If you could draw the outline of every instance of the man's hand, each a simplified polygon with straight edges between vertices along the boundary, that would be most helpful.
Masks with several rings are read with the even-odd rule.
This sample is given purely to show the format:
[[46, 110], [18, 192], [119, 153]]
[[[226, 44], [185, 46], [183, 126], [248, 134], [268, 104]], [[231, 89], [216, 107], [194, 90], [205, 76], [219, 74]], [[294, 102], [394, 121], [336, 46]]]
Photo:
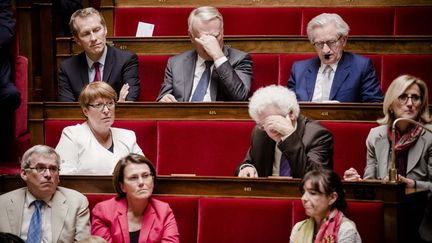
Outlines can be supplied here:
[[126, 98], [129, 92], [129, 84], [127, 83], [123, 85], [120, 91], [119, 98], [118, 97], [118, 102], [125, 102], [126, 100]]
[[256, 170], [251, 166], [247, 166], [243, 168], [239, 171], [238, 177], [250, 177], [254, 178], [258, 177], [258, 174]]
[[285, 117], [278, 115], [272, 115], [265, 118], [263, 126], [265, 130], [269, 137], [273, 139], [277, 143], [281, 141], [283, 137], [290, 134], [294, 131], [294, 127], [293, 122], [289, 117], [289, 114]]
[[163, 96], [159, 101], [160, 102], [177, 102], [177, 101], [173, 95], [171, 94], [167, 94]]
[[218, 40], [215, 36], [203, 34], [200, 38], [195, 38], [195, 41], [202, 46], [208, 55], [214, 60], [216, 60], [224, 56], [224, 54], [221, 48], [220, 44]]
[[349, 181], [359, 181], [363, 179], [361, 177], [355, 169], [351, 167], [351, 168], [345, 171], [344, 174], [343, 179]]

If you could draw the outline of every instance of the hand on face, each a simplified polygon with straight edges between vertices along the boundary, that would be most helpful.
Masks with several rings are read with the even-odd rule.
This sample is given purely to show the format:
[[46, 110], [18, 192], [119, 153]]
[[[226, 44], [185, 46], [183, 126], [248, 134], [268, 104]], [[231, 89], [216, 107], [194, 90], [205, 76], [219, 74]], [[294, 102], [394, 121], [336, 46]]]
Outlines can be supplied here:
[[195, 42], [203, 48], [204, 50], [208, 55], [210, 57], [214, 60], [216, 60], [224, 56], [224, 54], [221, 48], [219, 40], [214, 36], [212, 35], [204, 34], [199, 38], [195, 37]]
[[271, 115], [266, 117], [263, 124], [262, 124], [264, 129], [269, 137], [273, 139], [277, 143], [281, 141], [283, 137], [287, 135], [292, 133], [294, 131], [294, 127], [295, 119], [293, 115], [291, 118], [289, 113], [286, 117], [284, 117], [280, 115]]

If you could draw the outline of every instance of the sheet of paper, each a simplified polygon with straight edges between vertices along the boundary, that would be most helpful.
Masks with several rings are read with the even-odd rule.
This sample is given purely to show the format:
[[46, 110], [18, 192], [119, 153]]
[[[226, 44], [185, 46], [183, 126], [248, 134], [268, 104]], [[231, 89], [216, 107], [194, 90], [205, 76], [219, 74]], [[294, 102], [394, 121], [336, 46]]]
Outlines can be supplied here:
[[139, 22], [138, 25], [136, 35], [136, 37], [152, 37], [154, 28], [154, 24], [151, 24], [143, 22]]

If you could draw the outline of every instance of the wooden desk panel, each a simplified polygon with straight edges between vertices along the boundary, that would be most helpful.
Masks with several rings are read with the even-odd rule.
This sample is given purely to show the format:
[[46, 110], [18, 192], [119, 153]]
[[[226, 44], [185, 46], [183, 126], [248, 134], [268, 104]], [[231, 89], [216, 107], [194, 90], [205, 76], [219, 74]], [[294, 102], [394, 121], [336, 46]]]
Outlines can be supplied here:
[[[407, 37], [393, 36], [377, 36], [373, 37], [361, 36], [350, 36], [345, 50], [358, 53], [377, 54], [432, 54], [432, 36]], [[272, 53], [276, 54], [291, 53], [315, 53], [314, 49], [306, 37], [300, 36], [224, 36], [225, 44], [250, 53]], [[120, 49], [127, 50], [142, 55], [174, 55], [193, 48], [188, 37], [156, 37], [146, 38], [124, 37], [111, 37], [107, 39], [107, 42]], [[81, 52], [82, 48], [75, 44], [71, 38], [56, 38], [57, 50], [57, 62], [59, 63], [66, 58]]]

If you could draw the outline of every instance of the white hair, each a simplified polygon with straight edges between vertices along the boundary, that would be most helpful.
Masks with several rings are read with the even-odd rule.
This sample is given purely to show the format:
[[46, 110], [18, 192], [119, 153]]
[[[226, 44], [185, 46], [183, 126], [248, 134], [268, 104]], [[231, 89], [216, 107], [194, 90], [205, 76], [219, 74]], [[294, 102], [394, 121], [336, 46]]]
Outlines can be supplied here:
[[259, 114], [270, 106], [273, 106], [279, 109], [282, 113], [287, 114], [292, 110], [296, 118], [298, 117], [300, 112], [300, 108], [298, 103], [296, 97], [295, 93], [284, 86], [274, 85], [270, 85], [270, 86], [259, 88], [253, 95], [250, 99], [249, 106], [249, 114], [253, 120], [258, 121]]
[[332, 13], [323, 13], [319, 15], [310, 20], [307, 26], [307, 34], [310, 41], [312, 44], [314, 41], [313, 36], [313, 32], [315, 28], [319, 27], [323, 27], [328, 25], [332, 23], [334, 23], [336, 27], [336, 31], [339, 37], [340, 36], [347, 36], [349, 32], [350, 29], [348, 25], [338, 14]]
[[55, 151], [55, 149], [49, 146], [45, 145], [35, 145], [26, 151], [23, 156], [21, 162], [21, 168], [24, 169], [29, 167], [31, 163], [30, 158], [32, 154], [38, 154], [43, 156], [44, 157], [48, 157], [52, 155], [56, 155], [56, 162], [58, 167], [60, 164], [60, 158], [59, 154]]

